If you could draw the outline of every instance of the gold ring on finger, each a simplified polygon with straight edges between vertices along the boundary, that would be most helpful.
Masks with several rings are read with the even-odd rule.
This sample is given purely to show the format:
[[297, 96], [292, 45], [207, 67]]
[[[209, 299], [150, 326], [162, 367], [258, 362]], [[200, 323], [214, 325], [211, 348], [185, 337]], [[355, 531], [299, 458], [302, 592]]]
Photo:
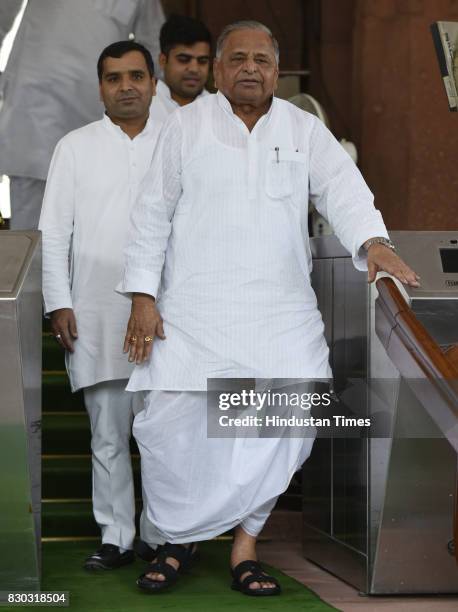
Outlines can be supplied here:
[[154, 339], [150, 336], [145, 336], [144, 339], [145, 343], [146, 341], [147, 343], [152, 341]]
[[134, 343], [137, 341], [137, 337], [133, 335], [133, 336], [130, 337], [129, 342], [133, 344]]

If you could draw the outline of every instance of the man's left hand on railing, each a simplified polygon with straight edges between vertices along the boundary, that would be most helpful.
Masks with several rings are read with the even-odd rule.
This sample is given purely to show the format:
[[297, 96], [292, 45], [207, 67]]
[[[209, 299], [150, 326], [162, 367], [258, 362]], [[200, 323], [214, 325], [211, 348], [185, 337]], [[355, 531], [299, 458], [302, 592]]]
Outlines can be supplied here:
[[370, 245], [367, 251], [368, 283], [374, 282], [378, 271], [384, 271], [393, 276], [403, 283], [412, 287], [420, 287], [420, 278], [391, 248], [379, 243], [375, 243]]

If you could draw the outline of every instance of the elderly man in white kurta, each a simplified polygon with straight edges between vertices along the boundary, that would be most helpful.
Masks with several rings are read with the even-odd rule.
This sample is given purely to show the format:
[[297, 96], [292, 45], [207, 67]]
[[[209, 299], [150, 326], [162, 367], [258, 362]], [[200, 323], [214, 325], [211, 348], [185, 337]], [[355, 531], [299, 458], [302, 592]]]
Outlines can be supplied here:
[[149, 118], [149, 108], [154, 90], [154, 69], [150, 53], [145, 47], [131, 41], [121, 41], [106, 48], [100, 57], [98, 66], [101, 98], [107, 111], [102, 119], [69, 133], [57, 145], [51, 164], [39, 227], [43, 234], [43, 292], [46, 313], [50, 314], [52, 329], [58, 341], [66, 350], [66, 363], [72, 390], [82, 389], [91, 424], [93, 461], [93, 504], [94, 516], [102, 531], [102, 548], [86, 561], [86, 569], [112, 569], [133, 560], [135, 502], [129, 444], [135, 397], [124, 390], [132, 368], [123, 356], [120, 338], [129, 317], [129, 306], [124, 298], [114, 292], [113, 288], [122, 272], [122, 256], [131, 208], [137, 196], [138, 188], [150, 164], [162, 124]]
[[134, 419], [134, 433], [140, 448], [148, 517], [166, 543], [157, 560], [137, 582], [140, 587], [155, 593], [176, 580], [176, 567], [190, 564], [196, 543], [235, 527], [231, 561], [233, 588], [252, 595], [274, 595], [281, 589], [274, 578], [265, 575], [256, 560], [255, 541], [279, 495], [286, 489], [292, 476], [309, 454], [313, 441], [309, 438], [207, 438], [206, 433], [206, 378], [329, 378], [330, 370], [322, 320], [310, 281], [311, 259], [308, 236], [307, 215], [309, 197], [332, 225], [359, 270], [368, 269], [372, 281], [377, 269], [384, 269], [408, 283], [418, 284], [416, 275], [392, 252], [381, 214], [374, 208], [372, 195], [348, 154], [317, 118], [272, 95], [278, 78], [278, 47], [269, 30], [254, 21], [228, 25], [218, 40], [214, 77], [219, 91], [173, 113], [165, 123], [152, 165], [132, 215], [133, 223], [122, 290], [134, 294], [125, 347], [137, 364], [127, 389], [145, 391], [145, 410]]

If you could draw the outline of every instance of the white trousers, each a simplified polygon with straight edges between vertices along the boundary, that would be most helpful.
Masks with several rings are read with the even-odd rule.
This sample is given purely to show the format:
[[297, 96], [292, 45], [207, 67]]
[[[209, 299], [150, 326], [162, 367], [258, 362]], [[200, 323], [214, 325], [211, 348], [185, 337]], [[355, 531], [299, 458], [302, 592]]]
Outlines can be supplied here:
[[46, 181], [33, 178], [10, 176], [10, 196], [11, 210], [10, 229], [15, 230], [33, 230], [37, 229], [40, 216]]
[[127, 550], [132, 548], [135, 535], [135, 503], [133, 477], [129, 443], [131, 436], [133, 419], [137, 411], [142, 408], [143, 404], [137, 394], [125, 391], [127, 380], [115, 380], [97, 384], [84, 389], [84, 401], [90, 420], [92, 437], [91, 446], [92, 450], [93, 504], [94, 517], [102, 531], [102, 543], [110, 543]]
[[207, 415], [206, 394], [201, 392], [151, 391], [145, 394], [145, 409], [137, 414], [134, 421], [133, 432], [140, 450], [144, 503], [148, 523], [155, 529], [158, 542], [183, 543], [210, 539], [240, 524], [249, 535], [258, 536], [279, 495], [286, 490], [292, 476], [310, 454], [314, 438], [252, 438], [248, 437], [220, 438], [207, 437]]

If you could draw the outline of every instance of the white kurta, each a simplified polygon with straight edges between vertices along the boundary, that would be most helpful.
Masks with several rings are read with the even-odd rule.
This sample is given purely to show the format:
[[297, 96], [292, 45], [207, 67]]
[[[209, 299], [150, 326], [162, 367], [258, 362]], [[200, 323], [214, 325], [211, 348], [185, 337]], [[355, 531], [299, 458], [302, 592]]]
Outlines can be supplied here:
[[207, 96], [173, 113], [164, 125], [160, 142], [132, 216], [133, 223], [122, 287], [123, 292], [142, 292], [157, 296], [157, 305], [163, 317], [166, 340], [156, 340], [150, 361], [136, 367], [129, 383], [128, 390], [205, 390], [207, 377], [300, 378], [329, 377], [328, 350], [323, 334], [323, 323], [310, 281], [311, 260], [307, 222], [309, 196], [319, 211], [328, 220], [360, 269], [365, 269], [364, 256], [360, 257], [360, 246], [371, 236], [388, 236], [381, 215], [373, 206], [373, 197], [352, 160], [319, 119], [275, 97], [269, 111], [257, 123], [251, 133], [233, 111], [227, 99], [220, 93]]
[[[181, 106], [173, 99], [169, 88], [164, 81], [158, 79], [156, 85], [156, 94], [153, 98], [150, 109], [150, 113], [153, 118], [159, 121], [165, 122], [165, 121], [172, 112]], [[209, 95], [208, 91], [204, 89], [196, 98], [196, 100], [202, 97]]]
[[[156, 62], [159, 50], [159, 31], [165, 19], [160, 0], [29, 0], [14, 43], [5, 71], [0, 78], [0, 174], [45, 179], [56, 143], [67, 133], [100, 117], [102, 109], [99, 99], [96, 66], [97, 60], [104, 47], [116, 41], [126, 40], [132, 32], [136, 40], [150, 49]], [[6, 15], [9, 24], [12, 20], [11, 9]]]
[[58, 143], [51, 163], [39, 226], [43, 234], [43, 293], [46, 313], [61, 308], [74, 308], [78, 330], [74, 354], [67, 353], [66, 360], [72, 391], [107, 380], [128, 379], [133, 368], [121, 350], [130, 311], [130, 302], [115, 292], [114, 287], [122, 274], [123, 254], [131, 209], [137, 197], [139, 185], [149, 167], [162, 124], [149, 119], [144, 130], [132, 140], [105, 115], [102, 119], [70, 133]]
[[388, 236], [380, 214], [373, 206], [372, 195], [350, 157], [319, 120], [285, 101], [274, 99], [268, 113], [259, 120], [251, 132], [233, 112], [227, 99], [221, 93], [203, 98], [173, 113], [165, 124], [153, 162], [132, 215], [133, 226], [122, 289], [127, 292], [142, 292], [157, 296], [157, 304], [163, 318], [166, 340], [155, 340], [151, 360], [135, 368], [128, 390], [152, 390], [145, 396], [146, 410], [137, 414], [133, 430], [142, 456], [142, 474], [147, 517], [162, 539], [179, 542], [207, 539], [239, 524], [254, 536], [260, 531], [277, 496], [286, 489], [293, 474], [309, 454], [313, 443], [313, 431], [308, 437], [288, 438], [288, 431], [275, 438], [246, 438], [241, 427], [240, 437], [218, 439], [207, 437], [205, 393], [207, 378], [326, 378], [331, 376], [322, 320], [310, 281], [311, 260], [307, 225], [308, 197], [330, 222], [360, 269], [366, 267], [359, 248], [371, 236]]

